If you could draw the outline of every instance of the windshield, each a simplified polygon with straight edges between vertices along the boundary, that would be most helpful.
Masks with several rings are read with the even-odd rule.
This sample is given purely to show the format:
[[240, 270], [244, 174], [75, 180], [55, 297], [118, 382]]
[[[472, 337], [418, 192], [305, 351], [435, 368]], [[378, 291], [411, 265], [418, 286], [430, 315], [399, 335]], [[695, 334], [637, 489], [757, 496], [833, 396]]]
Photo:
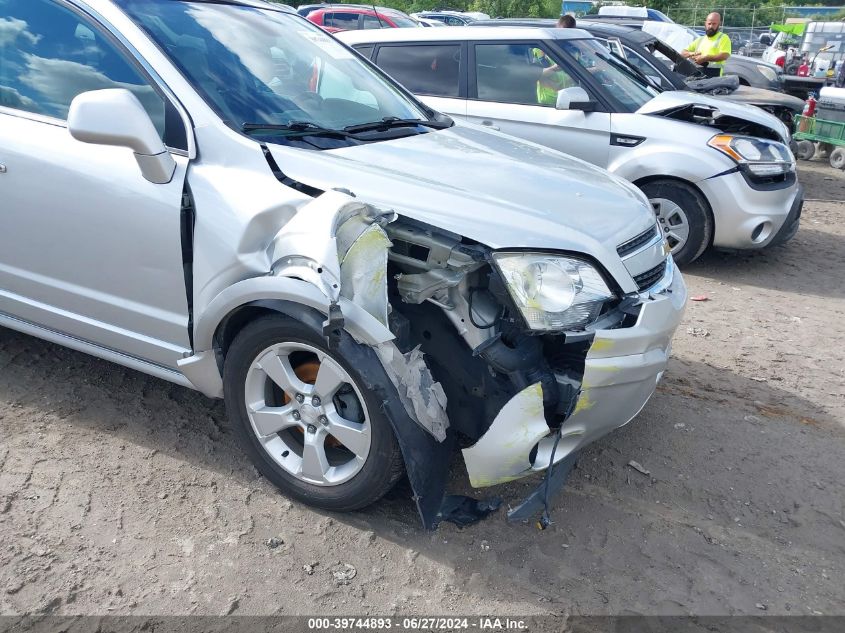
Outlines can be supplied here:
[[596, 40], [558, 40], [559, 46], [579, 63], [604, 89], [607, 94], [626, 112], [634, 112], [657, 95], [657, 91], [651, 87], [622, 61], [616, 58]]
[[[169, 56], [194, 87], [229, 126], [255, 137], [281, 143], [319, 149], [338, 147], [430, 131], [431, 127], [407, 125], [408, 120], [429, 121], [426, 111], [396, 86], [373, 70], [355, 54], [314, 25], [296, 14], [232, 4], [173, 0], [116, 0], [123, 8]], [[375, 129], [365, 136], [329, 132], [387, 120], [406, 121], [405, 127], [389, 130]]]

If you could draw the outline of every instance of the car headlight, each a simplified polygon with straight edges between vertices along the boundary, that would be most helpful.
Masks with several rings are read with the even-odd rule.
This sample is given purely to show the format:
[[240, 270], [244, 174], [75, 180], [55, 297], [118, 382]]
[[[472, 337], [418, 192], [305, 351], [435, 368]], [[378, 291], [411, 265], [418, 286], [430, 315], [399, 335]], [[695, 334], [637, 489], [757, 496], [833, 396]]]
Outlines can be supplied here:
[[532, 253], [494, 253], [493, 257], [513, 300], [522, 313], [531, 330], [561, 330], [582, 329], [597, 319], [604, 303], [614, 296], [596, 268], [586, 261], [571, 257]]
[[714, 136], [708, 143], [709, 146], [727, 155], [754, 175], [764, 177], [781, 175], [793, 171], [795, 167], [794, 159], [788, 147], [782, 143], [754, 137], [722, 134]]
[[757, 64], [757, 68], [761, 75], [763, 75], [768, 81], [773, 82], [778, 82], [778, 77], [777, 73], [773, 69], [766, 66], [758, 65]]

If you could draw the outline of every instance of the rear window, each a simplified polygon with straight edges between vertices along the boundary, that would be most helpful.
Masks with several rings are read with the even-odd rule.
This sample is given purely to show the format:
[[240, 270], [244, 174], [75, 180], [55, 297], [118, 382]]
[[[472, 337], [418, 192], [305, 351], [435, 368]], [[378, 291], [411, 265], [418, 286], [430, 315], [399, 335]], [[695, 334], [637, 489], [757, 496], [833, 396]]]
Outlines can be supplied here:
[[455, 97], [459, 95], [461, 49], [459, 44], [435, 44], [437, 45], [383, 46], [378, 50], [376, 62], [381, 68], [409, 90], [416, 94], [447, 97]]

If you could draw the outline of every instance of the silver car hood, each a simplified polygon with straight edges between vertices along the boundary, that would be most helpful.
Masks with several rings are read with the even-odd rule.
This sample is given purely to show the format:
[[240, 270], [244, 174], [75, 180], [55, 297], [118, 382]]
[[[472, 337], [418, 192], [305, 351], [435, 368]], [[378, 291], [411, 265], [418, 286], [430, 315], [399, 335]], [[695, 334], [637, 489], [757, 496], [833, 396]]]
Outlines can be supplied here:
[[776, 132], [782, 139], [789, 139], [789, 131], [783, 123], [771, 114], [755, 106], [728, 101], [719, 97], [684, 91], [666, 91], [659, 94], [641, 107], [636, 113], [657, 115], [673, 110], [679, 107], [692, 104], [712, 107], [718, 110], [720, 116], [728, 116], [749, 121], [769, 128]]
[[408, 137], [333, 150], [313, 151], [278, 145], [267, 145], [280, 170], [288, 177], [321, 190], [348, 189], [361, 201], [395, 210], [402, 215], [456, 233], [496, 249], [511, 247], [583, 251], [605, 261], [616, 246], [654, 225], [654, 216], [643, 195], [634, 186], [602, 169], [556, 151], [456, 122], [452, 128]]

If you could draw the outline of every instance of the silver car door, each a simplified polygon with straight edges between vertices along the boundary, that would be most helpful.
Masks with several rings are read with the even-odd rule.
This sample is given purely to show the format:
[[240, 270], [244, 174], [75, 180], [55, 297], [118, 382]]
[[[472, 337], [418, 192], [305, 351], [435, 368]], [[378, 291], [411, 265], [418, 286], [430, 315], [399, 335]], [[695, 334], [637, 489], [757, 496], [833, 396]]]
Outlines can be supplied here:
[[[127, 88], [139, 98], [167, 143], [172, 123], [165, 124], [165, 101], [141, 71], [99, 26], [54, 0], [6, 0], [0, 6], [0, 21], [15, 26], [15, 32], [0, 40], [0, 163], [6, 167], [0, 175], [3, 202], [0, 212], [0, 312], [73, 337], [172, 368], [189, 347], [188, 309], [181, 236], [181, 204], [188, 159], [174, 152], [178, 164], [173, 179], [164, 186], [144, 180], [130, 149], [84, 144], [73, 139], [64, 123], [70, 102], [78, 93], [101, 88]], [[185, 142], [184, 126], [172, 136]]]
[[602, 167], [607, 166], [610, 134], [610, 117], [608, 113], [571, 110], [559, 110], [555, 108], [556, 91], [563, 88], [579, 86], [579, 82], [547, 56], [540, 45], [522, 42], [513, 44], [501, 43], [476, 43], [470, 57], [469, 91], [470, 97], [467, 102], [467, 120], [562, 151]]
[[461, 96], [462, 72], [462, 58], [465, 48], [460, 42], [449, 41], [436, 43], [407, 43], [384, 45], [379, 46], [375, 54], [375, 63], [429, 106], [439, 112], [463, 119], [466, 115], [466, 100]]

